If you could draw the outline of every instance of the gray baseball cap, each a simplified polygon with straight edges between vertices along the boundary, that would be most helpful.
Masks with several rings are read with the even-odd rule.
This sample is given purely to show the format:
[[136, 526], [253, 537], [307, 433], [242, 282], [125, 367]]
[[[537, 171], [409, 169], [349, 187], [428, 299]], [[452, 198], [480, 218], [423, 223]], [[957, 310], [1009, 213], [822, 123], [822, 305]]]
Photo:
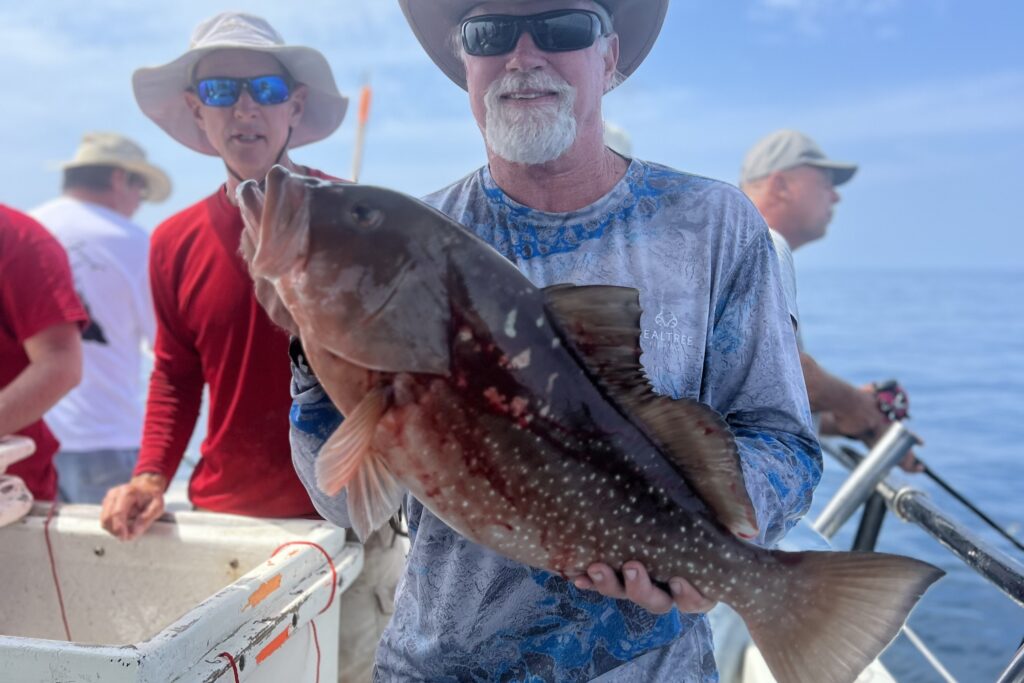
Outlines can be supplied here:
[[851, 179], [858, 169], [856, 164], [830, 160], [813, 140], [804, 134], [794, 130], [778, 130], [764, 137], [751, 148], [746, 155], [740, 173], [740, 185], [768, 176], [774, 172], [786, 170], [803, 165], [809, 165], [830, 170], [834, 187], [842, 185]]

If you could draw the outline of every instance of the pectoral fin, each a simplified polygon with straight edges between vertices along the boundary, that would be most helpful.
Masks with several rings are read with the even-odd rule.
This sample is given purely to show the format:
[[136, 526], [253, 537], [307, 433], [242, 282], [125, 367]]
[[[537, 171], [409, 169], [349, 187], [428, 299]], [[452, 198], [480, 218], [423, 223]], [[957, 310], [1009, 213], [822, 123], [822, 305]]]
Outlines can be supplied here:
[[370, 391], [322, 447], [316, 462], [317, 485], [325, 493], [332, 496], [347, 488], [347, 500], [350, 522], [360, 540], [364, 540], [391, 517], [400, 505], [404, 490], [401, 484], [390, 471], [383, 459], [372, 447], [373, 438], [377, 425], [389, 407], [390, 393], [386, 387], [377, 387]]

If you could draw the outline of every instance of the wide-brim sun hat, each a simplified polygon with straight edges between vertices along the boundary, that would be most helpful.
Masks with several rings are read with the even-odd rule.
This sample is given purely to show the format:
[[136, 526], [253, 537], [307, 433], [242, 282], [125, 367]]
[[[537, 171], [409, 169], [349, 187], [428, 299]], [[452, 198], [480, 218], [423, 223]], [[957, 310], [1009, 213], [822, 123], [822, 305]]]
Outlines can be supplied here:
[[[474, 7], [484, 4], [484, 0], [398, 0], [401, 8], [415, 35], [429, 56], [446, 75], [463, 89], [467, 89], [466, 74], [462, 61], [452, 48], [451, 39], [454, 29]], [[617, 67], [622, 76], [628, 77], [636, 70], [654, 45], [663, 24], [669, 0], [596, 0], [612, 17], [615, 32], [619, 37], [619, 59]]]
[[294, 148], [324, 139], [336, 130], [344, 118], [349, 99], [340, 93], [328, 62], [319, 51], [305, 46], [287, 45], [279, 33], [263, 18], [245, 13], [225, 12], [206, 20], [197, 26], [191, 38], [189, 48], [182, 56], [162, 66], [141, 68], [135, 71], [132, 78], [135, 97], [143, 113], [175, 139], [195, 151], [214, 156], [219, 156], [196, 123], [183, 95], [190, 87], [196, 64], [206, 55], [219, 50], [240, 49], [270, 54], [278, 60], [296, 82], [304, 84], [308, 90], [302, 117], [292, 132], [289, 147]]
[[107, 166], [120, 168], [128, 172], [135, 173], [146, 179], [147, 189], [145, 200], [153, 203], [164, 201], [171, 193], [171, 181], [163, 170], [147, 161], [145, 151], [134, 141], [116, 133], [98, 132], [89, 132], [84, 135], [74, 157], [70, 160], [59, 164], [60, 169], [66, 169], [90, 166]]

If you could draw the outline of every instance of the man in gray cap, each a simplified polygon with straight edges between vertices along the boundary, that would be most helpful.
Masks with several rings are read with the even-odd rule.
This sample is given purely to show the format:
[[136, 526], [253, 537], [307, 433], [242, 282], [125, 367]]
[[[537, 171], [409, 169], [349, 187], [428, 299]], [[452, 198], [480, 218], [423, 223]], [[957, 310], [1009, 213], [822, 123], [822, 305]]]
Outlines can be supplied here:
[[170, 194], [170, 180], [161, 169], [148, 162], [142, 148], [130, 139], [114, 133], [92, 132], [84, 135], [74, 158], [63, 164], [63, 194], [30, 212], [62, 243], [70, 259], [76, 287], [91, 319], [83, 334], [83, 381], [46, 414], [46, 422], [62, 445], [54, 460], [58, 473], [59, 498], [70, 503], [100, 504], [108, 489], [129, 479], [135, 465], [142, 432], [142, 345], [153, 346], [154, 322], [147, 270], [149, 233], [131, 220], [142, 201], [161, 202]]
[[[778, 130], [764, 137], [749, 150], [741, 167], [740, 186], [758, 209], [770, 227], [780, 266], [780, 274], [800, 349], [800, 356], [811, 408], [820, 418], [819, 432], [824, 435], [841, 435], [859, 439], [870, 447], [883, 435], [890, 420], [879, 408], [873, 385], [857, 388], [826, 371], [804, 350], [799, 328], [799, 316], [796, 298], [796, 279], [792, 251], [825, 235], [835, 204], [841, 199], [836, 188], [849, 181], [857, 171], [857, 165], [829, 159], [811, 138], [796, 130]], [[902, 463], [904, 469], [915, 472], [921, 467], [911, 451]]]
[[[674, 398], [687, 397], [707, 403], [725, 416], [737, 438], [744, 482], [733, 482], [753, 500], [759, 529], [745, 529], [759, 543], [774, 543], [806, 510], [822, 467], [774, 256], [763, 221], [739, 192], [727, 185], [614, 153], [603, 142], [601, 98], [640, 65], [660, 31], [669, 0], [504, 0], [398, 0], [410, 26], [429, 56], [458, 86], [468, 91], [471, 109], [485, 141], [488, 164], [425, 200], [495, 247], [539, 286], [561, 283], [629, 285], [640, 291], [642, 361], [656, 391]], [[393, 615], [378, 650], [376, 680], [710, 681], [716, 677], [709, 628], [702, 613], [711, 605], [682, 577], [669, 578], [670, 593], [654, 585], [640, 562], [615, 567], [597, 564], [572, 580], [514, 562], [460, 536], [413, 498], [406, 498], [412, 546]], [[330, 498], [316, 488], [315, 460], [325, 437], [293, 420], [293, 459], [308, 491], [330, 520], [348, 526], [345, 492]], [[295, 386], [308, 388], [296, 396], [292, 414], [323, 413], [329, 402], [306, 366], [294, 365]]]
[[[307, 46], [289, 45], [263, 17], [227, 11], [204, 21], [195, 29], [188, 51], [165, 65], [137, 70], [133, 77], [134, 94], [142, 111], [174, 139], [197, 152], [219, 158], [225, 166], [225, 182], [209, 196], [164, 221], [153, 233], [150, 254], [150, 277], [156, 317], [157, 335], [140, 455], [131, 480], [108, 491], [100, 519], [105, 529], [124, 541], [144, 534], [164, 509], [164, 493], [182, 459], [198, 417], [204, 386], [209, 390], [209, 419], [200, 459], [189, 481], [189, 500], [199, 509], [260, 517], [311, 517], [318, 513], [292, 467], [289, 440], [289, 337], [261, 307], [239, 249], [243, 225], [234, 190], [244, 179], [262, 179], [275, 163], [305, 175], [328, 176], [292, 161], [292, 149], [327, 138], [342, 123], [348, 99], [339, 92], [329, 64], [320, 52]], [[404, 565], [404, 553], [386, 528], [366, 541], [362, 575], [346, 593], [340, 632], [339, 678], [346, 681], [366, 680], [370, 674], [376, 641], [391, 611], [393, 590]]]

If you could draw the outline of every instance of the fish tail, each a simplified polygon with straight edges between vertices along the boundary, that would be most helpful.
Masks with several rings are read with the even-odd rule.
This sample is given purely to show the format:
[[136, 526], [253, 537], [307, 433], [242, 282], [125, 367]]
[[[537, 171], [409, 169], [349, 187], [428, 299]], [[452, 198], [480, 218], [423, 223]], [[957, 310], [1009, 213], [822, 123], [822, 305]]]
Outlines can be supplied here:
[[851, 683], [873, 661], [898, 633], [912, 609], [929, 586], [945, 573], [930, 564], [906, 557], [879, 553], [845, 552], [796, 552], [772, 551], [782, 585], [776, 600], [750, 599], [746, 609], [737, 609], [744, 618], [752, 637], [776, 680], [787, 683]]

